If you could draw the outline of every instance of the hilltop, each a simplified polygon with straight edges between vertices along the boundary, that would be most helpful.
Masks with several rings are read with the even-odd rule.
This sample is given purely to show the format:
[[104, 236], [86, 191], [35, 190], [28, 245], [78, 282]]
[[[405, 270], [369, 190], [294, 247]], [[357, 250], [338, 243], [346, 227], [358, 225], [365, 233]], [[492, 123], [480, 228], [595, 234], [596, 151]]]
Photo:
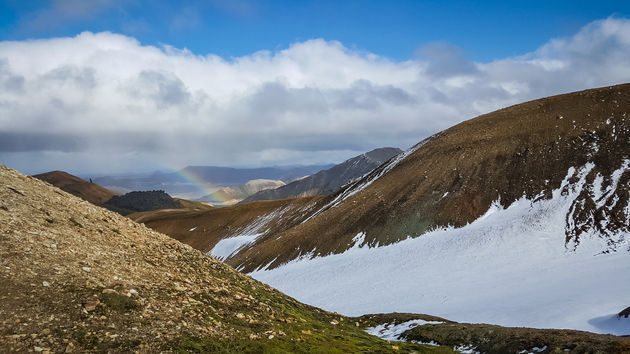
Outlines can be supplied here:
[[[392, 345], [366, 333], [352, 319], [302, 304], [202, 253], [119, 215], [84, 201], [50, 185], [0, 165], [0, 300], [0, 351], [9, 352], [160, 351], [216, 351], [261, 352], [265, 350], [303, 352], [394, 352]], [[449, 348], [443, 348], [401, 343], [397, 350], [424, 352], [432, 351], [449, 352]]]
[[154, 191], [133, 191], [121, 196], [115, 196], [102, 205], [113, 211], [119, 212], [123, 215], [130, 214], [136, 212], [148, 211], [164, 209], [178, 209], [183, 208], [182, 203], [174, 199], [163, 191], [158, 190]]
[[65, 191], [97, 205], [101, 205], [119, 194], [113, 192], [94, 183], [88, 182], [78, 177], [63, 171], [52, 171], [32, 176], [39, 179], [40, 179], [58, 187]]

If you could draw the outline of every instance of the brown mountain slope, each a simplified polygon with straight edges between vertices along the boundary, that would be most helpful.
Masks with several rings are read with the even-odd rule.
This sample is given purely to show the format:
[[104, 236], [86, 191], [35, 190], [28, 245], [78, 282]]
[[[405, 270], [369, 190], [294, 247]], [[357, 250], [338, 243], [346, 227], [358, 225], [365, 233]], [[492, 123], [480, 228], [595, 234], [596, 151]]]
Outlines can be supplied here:
[[[228, 263], [246, 271], [251, 271], [274, 260], [271, 268], [305, 254], [320, 255], [343, 252], [354, 244], [352, 240], [360, 231], [366, 233], [365, 242], [371, 245], [392, 243], [410, 236], [416, 237], [433, 228], [446, 225], [461, 226], [482, 216], [495, 200], [505, 207], [524, 195], [529, 199], [550, 197], [550, 191], [559, 187], [569, 169], [591, 163], [595, 166], [588, 175], [580, 196], [567, 216], [566, 237], [568, 248], [576, 247], [584, 234], [593, 230], [609, 240], [609, 252], [617, 246], [612, 236], [618, 231], [630, 231], [624, 211], [628, 204], [628, 184], [630, 174], [624, 161], [630, 154], [630, 84], [625, 84], [550, 97], [517, 105], [466, 121], [427, 139], [408, 151], [405, 158], [395, 159], [354, 184], [319, 202], [303, 223], [285, 230], [267, 233], [229, 259]], [[595, 196], [602, 193], [602, 188], [611, 187], [611, 172], [621, 168], [622, 174], [613, 191], [595, 201]], [[603, 176], [599, 186], [598, 175]]]
[[285, 230], [299, 223], [314, 205], [315, 202], [322, 199], [322, 197], [307, 197], [300, 198], [253, 202], [247, 204], [200, 211], [180, 210], [164, 210], [136, 213], [127, 216], [128, 217], [153, 229], [166, 234], [199, 250], [206, 252], [210, 251], [221, 239], [237, 235], [266, 232], [273, 232]]
[[[351, 319], [304, 305], [171, 238], [153, 231], [117, 214], [91, 204], [40, 181], [0, 165], [0, 305], [0, 352], [149, 352], [172, 351], [249, 352], [394, 352], [391, 344], [367, 334]], [[449, 348], [436, 348], [410, 344], [399, 344], [399, 350], [451, 352]]]
[[97, 205], [101, 205], [118, 194], [104, 188], [96, 184], [88, 182], [78, 177], [62, 171], [53, 171], [32, 176], [49, 183], [65, 191]]

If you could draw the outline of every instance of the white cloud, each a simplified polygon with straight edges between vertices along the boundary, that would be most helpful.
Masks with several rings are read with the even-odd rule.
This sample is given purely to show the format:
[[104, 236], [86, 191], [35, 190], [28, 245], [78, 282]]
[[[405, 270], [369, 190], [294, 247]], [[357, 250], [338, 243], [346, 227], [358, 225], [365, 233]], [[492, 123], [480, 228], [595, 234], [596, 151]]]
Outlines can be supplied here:
[[[191, 164], [250, 165], [339, 161], [352, 155], [379, 146], [407, 147], [433, 133], [474, 116], [527, 100], [560, 93], [630, 81], [630, 20], [609, 18], [588, 25], [572, 37], [552, 40], [531, 53], [488, 63], [475, 63], [465, 58], [457, 48], [443, 43], [432, 43], [420, 49], [418, 58], [404, 62], [395, 62], [375, 54], [354, 51], [337, 42], [318, 39], [298, 43], [278, 52], [263, 51], [229, 60], [213, 55], [196, 55], [183, 48], [143, 46], [133, 38], [111, 33], [83, 33], [75, 37], [0, 43], [0, 131], [5, 143], [0, 142], [0, 161], [12, 161], [15, 168], [38, 172], [44, 155], [47, 165], [57, 163], [60, 168], [77, 170], [76, 164], [95, 167], [107, 154], [181, 167]], [[120, 162], [125, 169], [134, 164]]]

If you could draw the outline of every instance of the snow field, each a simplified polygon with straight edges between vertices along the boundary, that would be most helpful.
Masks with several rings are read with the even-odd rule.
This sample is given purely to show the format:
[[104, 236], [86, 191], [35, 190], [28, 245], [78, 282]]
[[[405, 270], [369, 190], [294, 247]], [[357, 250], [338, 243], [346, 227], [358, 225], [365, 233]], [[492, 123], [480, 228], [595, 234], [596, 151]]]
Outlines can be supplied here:
[[[552, 199], [534, 202], [523, 198], [505, 209], [496, 204], [481, 218], [462, 228], [443, 228], [387, 246], [372, 248], [355, 246], [341, 254], [296, 260], [273, 270], [254, 271], [250, 275], [305, 303], [352, 316], [370, 313], [409, 312], [430, 314], [461, 322], [482, 323], [539, 328], [559, 328], [583, 330], [600, 333], [630, 334], [630, 319], [617, 319], [615, 314], [629, 305], [630, 284], [627, 280], [630, 273], [629, 235], [620, 238], [624, 243], [618, 252], [602, 254], [607, 242], [594, 234], [584, 236], [574, 252], [565, 247], [565, 219], [572, 203], [585, 183], [585, 176], [594, 166], [590, 164], [577, 170], [571, 169], [561, 188], [554, 191]], [[575, 172], [580, 178], [567, 195], [561, 195], [561, 191]]]

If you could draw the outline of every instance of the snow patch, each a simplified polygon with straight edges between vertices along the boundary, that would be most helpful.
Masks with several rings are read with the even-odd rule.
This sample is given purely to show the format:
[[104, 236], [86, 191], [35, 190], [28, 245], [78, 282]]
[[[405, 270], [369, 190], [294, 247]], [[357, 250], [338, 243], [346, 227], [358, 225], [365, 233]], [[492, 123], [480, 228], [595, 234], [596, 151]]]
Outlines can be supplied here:
[[630, 334], [630, 318], [620, 317], [616, 314], [610, 314], [608, 315], [594, 318], [587, 321], [593, 326], [599, 329], [603, 333], [607, 333], [615, 335], [626, 335]]
[[[483, 217], [461, 228], [446, 227], [382, 247], [354, 247], [343, 253], [309, 259], [301, 258], [274, 269], [249, 273], [254, 277], [303, 302], [328, 310], [353, 316], [368, 313], [427, 313], [460, 322], [477, 323], [490, 323], [506, 326], [542, 328], [565, 328], [603, 333], [630, 334], [630, 328], [625, 320], [611, 319], [609, 315], [627, 307], [627, 296], [630, 292], [630, 282], [624, 281], [630, 272], [630, 255], [626, 252], [601, 253], [607, 242], [597, 236], [583, 237], [575, 251], [565, 248], [566, 216], [581, 190], [586, 176], [594, 165], [590, 164], [578, 169], [571, 168], [560, 187], [552, 192], [552, 198], [535, 201], [522, 198], [505, 209], [495, 202]], [[630, 248], [630, 235], [624, 235], [622, 247]], [[571, 184], [567, 181], [574, 176], [580, 181]]]
[[191, 228], [187, 231], [191, 232], [197, 229], [197, 227], [192, 227], [194, 228]]
[[277, 209], [268, 214], [260, 216], [253, 222], [242, 229], [235, 235], [221, 240], [207, 253], [222, 261], [234, 255], [247, 246], [253, 243], [261, 236], [265, 234], [268, 230], [268, 225], [281, 219], [282, 215], [294, 208], [294, 207], [290, 205], [283, 208]]
[[430, 321], [426, 321], [419, 319], [415, 320], [412, 320], [398, 324], [388, 323], [382, 324], [374, 327], [370, 327], [366, 328], [366, 332], [370, 334], [386, 340], [401, 341], [400, 336], [406, 331], [418, 326], [429, 324], [440, 324], [444, 322]]
[[258, 232], [258, 234], [244, 235], [236, 236], [228, 238], [223, 239], [218, 242], [209, 253], [209, 254], [222, 261], [226, 259], [235, 254], [244, 247], [256, 241], [257, 238], [263, 234]]
[[365, 241], [365, 236], [366, 236], [364, 232], [359, 232], [352, 240], [352, 248], [359, 248], [363, 247], [361, 246]]

